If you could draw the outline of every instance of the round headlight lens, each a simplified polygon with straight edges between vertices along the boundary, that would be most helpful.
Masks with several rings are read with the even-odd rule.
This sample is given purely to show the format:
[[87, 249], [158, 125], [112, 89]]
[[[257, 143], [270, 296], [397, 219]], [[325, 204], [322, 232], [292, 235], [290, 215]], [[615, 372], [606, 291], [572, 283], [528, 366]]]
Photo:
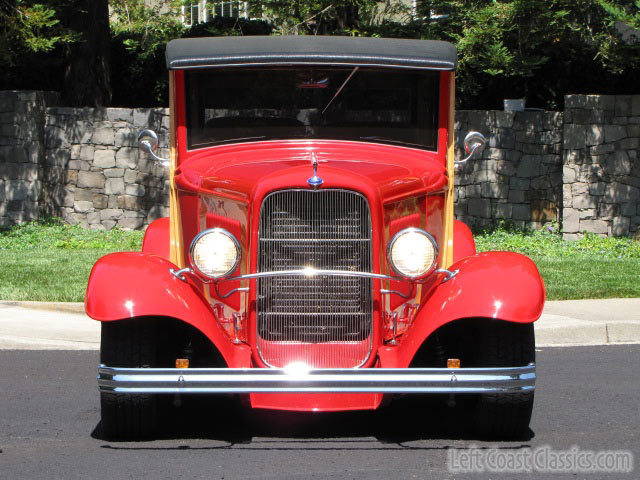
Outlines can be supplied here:
[[432, 236], [426, 232], [422, 230], [414, 228], [410, 228], [400, 231], [391, 241], [388, 252], [388, 259], [392, 268], [400, 275], [412, 278], [417, 278], [426, 275], [435, 265], [438, 253], [438, 248], [436, 243]]
[[202, 232], [196, 236], [191, 245], [191, 259], [193, 264], [199, 272], [208, 277], [217, 278], [225, 277], [234, 271], [240, 259], [241, 254], [238, 242], [232, 234], [223, 229], [217, 228], [213, 228]]

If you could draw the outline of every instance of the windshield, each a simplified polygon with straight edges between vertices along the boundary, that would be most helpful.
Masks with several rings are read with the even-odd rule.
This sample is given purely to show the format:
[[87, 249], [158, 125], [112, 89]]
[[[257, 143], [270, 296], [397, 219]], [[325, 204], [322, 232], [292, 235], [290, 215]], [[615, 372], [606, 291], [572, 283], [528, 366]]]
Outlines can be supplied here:
[[306, 138], [356, 140], [395, 144], [431, 150], [437, 150], [439, 72], [356, 67], [319, 67], [266, 68], [189, 71], [185, 72], [187, 89], [187, 133], [189, 150], [225, 143], [261, 140]]

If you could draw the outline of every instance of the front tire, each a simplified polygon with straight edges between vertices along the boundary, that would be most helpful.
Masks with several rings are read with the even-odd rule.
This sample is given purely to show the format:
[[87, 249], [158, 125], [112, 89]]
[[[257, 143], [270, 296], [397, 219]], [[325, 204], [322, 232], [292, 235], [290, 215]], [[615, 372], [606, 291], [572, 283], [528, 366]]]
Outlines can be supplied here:
[[[157, 366], [157, 338], [155, 322], [151, 319], [142, 320], [127, 320], [102, 323], [100, 357], [101, 363], [111, 367], [123, 367], [140, 368]], [[157, 396], [149, 394], [119, 394], [108, 392], [101, 392], [101, 420], [103, 435], [108, 439], [131, 439], [144, 438], [150, 436], [155, 432], [157, 423]]]
[[[524, 392], [520, 393], [493, 393], [480, 395], [474, 409], [473, 416], [473, 424], [475, 432], [481, 437], [494, 438], [522, 438], [527, 435], [533, 407], [534, 397], [534, 392]], [[535, 361], [535, 344], [533, 324], [521, 324], [499, 321], [493, 321], [486, 328], [479, 331], [478, 355], [477, 362], [479, 367], [506, 367], [525, 366]]]

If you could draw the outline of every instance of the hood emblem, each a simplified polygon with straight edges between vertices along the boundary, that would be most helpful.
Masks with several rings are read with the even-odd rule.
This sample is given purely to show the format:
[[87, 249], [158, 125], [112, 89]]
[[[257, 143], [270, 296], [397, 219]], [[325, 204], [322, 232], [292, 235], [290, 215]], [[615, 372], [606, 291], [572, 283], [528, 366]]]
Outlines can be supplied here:
[[323, 183], [323, 179], [317, 176], [317, 172], [318, 162], [317, 158], [314, 152], [312, 152], [311, 157], [313, 168], [313, 176], [307, 180], [309, 185], [314, 189], [320, 187]]

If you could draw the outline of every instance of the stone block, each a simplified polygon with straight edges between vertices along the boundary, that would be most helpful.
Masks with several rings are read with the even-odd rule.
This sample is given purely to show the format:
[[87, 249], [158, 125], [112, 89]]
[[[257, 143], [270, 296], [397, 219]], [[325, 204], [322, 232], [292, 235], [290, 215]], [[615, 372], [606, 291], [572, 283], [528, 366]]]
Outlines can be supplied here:
[[93, 131], [93, 127], [90, 122], [82, 121], [77, 121], [72, 124], [68, 130], [68, 134], [70, 143], [77, 144], [86, 144], [90, 143], [92, 137]]
[[108, 198], [106, 195], [100, 194], [94, 194], [92, 197], [92, 202], [95, 209], [103, 209], [108, 207]]
[[638, 188], [629, 185], [625, 185], [617, 182], [611, 182], [606, 186], [604, 197], [604, 201], [608, 203], [624, 203], [637, 200], [639, 191]]
[[621, 125], [614, 125], [608, 124], [604, 126], [604, 132], [605, 142], [609, 143], [610, 142], [614, 142], [622, 139], [626, 137], [627, 135], [626, 127]]
[[635, 116], [640, 116], [640, 95], [632, 95], [631, 98], [631, 111], [630, 115]]
[[515, 220], [524, 220], [526, 221], [531, 220], [531, 210], [530, 205], [524, 204], [516, 204], [512, 206], [512, 218]]
[[497, 218], [506, 219], [510, 219], [512, 216], [512, 205], [508, 203], [498, 203], [495, 207], [495, 215]]
[[508, 201], [511, 203], [521, 203], [525, 201], [525, 191], [521, 190], [517, 190], [511, 189], [509, 192]]
[[608, 144], [603, 144], [590, 147], [589, 150], [589, 154], [593, 156], [597, 156], [602, 155], [616, 151], [615, 150], [615, 145], [612, 143], [606, 143]]
[[136, 183], [140, 177], [144, 179], [144, 174], [139, 174], [136, 170], [132, 169], [128, 169], [124, 171], [124, 180], [126, 184]]
[[94, 153], [95, 149], [92, 145], [83, 145], [80, 150], [79, 159], [86, 161], [93, 161], [94, 157]]
[[122, 217], [123, 215], [123, 210], [121, 209], [116, 209], [108, 208], [100, 211], [100, 217], [101, 221], [108, 220], [116, 220]]
[[105, 169], [103, 173], [104, 173], [105, 177], [110, 178], [114, 178], [123, 177], [124, 173], [124, 169], [120, 168], [108, 168], [110, 169]]
[[515, 112], [495, 111], [495, 117], [496, 127], [501, 128], [505, 128], [509, 129], [512, 128], [514, 122]]
[[139, 197], [127, 195], [121, 195], [117, 197], [117, 206], [122, 209], [129, 210], [136, 210], [142, 208], [142, 199]]
[[107, 119], [112, 122], [121, 121], [132, 123], [133, 121], [133, 110], [128, 108], [107, 108], [106, 111]]
[[584, 125], [568, 124], [564, 124], [564, 150], [577, 150], [584, 149], [586, 145], [586, 130]]
[[569, 184], [565, 184], [562, 186], [563, 190], [563, 206], [566, 207], [571, 207], [572, 205], [572, 200], [573, 196], [571, 190], [571, 185]]
[[600, 196], [604, 194], [605, 190], [607, 184], [604, 182], [594, 182], [596, 183], [591, 183], [589, 186], [589, 194], [595, 196]]
[[137, 145], [137, 133], [135, 130], [128, 128], [118, 129], [115, 135], [114, 143], [116, 147], [120, 147], [125, 146], [132, 147]]
[[87, 214], [87, 222], [89, 225], [93, 225], [100, 224], [100, 212], [91, 212]]
[[169, 215], [169, 209], [167, 206], [155, 205], [148, 211], [147, 217], [147, 222], [150, 223], [155, 220], [159, 218], [168, 217]]
[[125, 193], [125, 187], [123, 178], [107, 178], [105, 188], [105, 193], [108, 195], [119, 195]]
[[616, 148], [618, 149], [629, 150], [633, 150], [638, 149], [638, 148], [640, 144], [640, 139], [636, 137], [637, 138], [628, 138], [621, 140], [618, 142], [616, 142]]
[[570, 109], [578, 108], [582, 108], [586, 107], [586, 95], [565, 95], [564, 100], [565, 108], [572, 108]]
[[572, 204], [573, 208], [582, 209], [589, 209], [596, 208], [598, 204], [598, 197], [594, 197], [588, 194], [577, 195], [573, 195]]
[[100, 172], [95, 172], [80, 171], [78, 174], [78, 186], [85, 188], [105, 188], [105, 176]]
[[92, 137], [92, 143], [99, 145], [107, 145], [109, 146], [114, 145], [115, 137], [114, 132], [112, 128], [99, 128], [94, 131]]
[[581, 220], [586, 219], [593, 219], [597, 218], [596, 211], [596, 209], [586, 209], [584, 210], [580, 210], [580, 218]]
[[611, 175], [629, 175], [633, 166], [633, 162], [629, 158], [627, 152], [620, 150], [607, 155], [606, 164], [606, 171]]
[[118, 226], [124, 229], [133, 230], [140, 228], [144, 225], [144, 218], [138, 217], [132, 217], [128, 218], [122, 218], [118, 220]]
[[484, 199], [470, 199], [468, 203], [468, 210], [470, 215], [476, 216], [482, 218], [491, 218], [491, 204], [490, 200]]
[[110, 230], [115, 226], [117, 222], [114, 220], [109, 220], [111, 219], [107, 220], [102, 220], [101, 223], [106, 230]]
[[535, 200], [531, 202], [530, 212], [532, 221], [537, 222], [546, 223], [557, 220], [558, 213], [558, 209], [555, 203], [550, 201], [542, 200]]
[[121, 168], [135, 169], [137, 166], [139, 155], [139, 150], [136, 148], [129, 148], [125, 147], [119, 149], [116, 155], [116, 167]]
[[631, 95], [615, 95], [615, 107], [614, 111], [616, 116], [628, 116], [632, 114], [632, 104]]
[[517, 176], [525, 178], [532, 177], [540, 175], [540, 171], [541, 159], [539, 156], [525, 155], [521, 159], [517, 168]]
[[80, 213], [85, 213], [90, 212], [93, 208], [93, 203], [89, 201], [75, 201], [74, 204], [74, 211]]
[[631, 217], [636, 215], [637, 211], [637, 203], [633, 201], [629, 202], [627, 202], [620, 205], [620, 213], [621, 215]]
[[93, 166], [98, 168], [102, 168], [106, 169], [116, 167], [116, 161], [115, 152], [112, 150], [96, 150], [94, 155]]
[[586, 219], [580, 221], [580, 231], [584, 233], [585, 232], [589, 232], [597, 234], [608, 234], [608, 223], [603, 220], [594, 220]]
[[563, 210], [563, 223], [562, 225], [564, 233], [575, 233], [579, 232], [580, 228], [580, 222], [579, 211], [575, 209], [565, 207]]
[[507, 198], [509, 190], [508, 185], [500, 183], [486, 182], [481, 183], [481, 191], [482, 197], [487, 198]]
[[145, 192], [145, 187], [141, 185], [133, 184], [129, 184], [131, 185], [126, 185], [125, 189], [125, 193], [128, 195], [136, 196], [140, 197], [144, 196]]
[[601, 125], [587, 125], [586, 128], [586, 145], [589, 146], [599, 145], [604, 143], [604, 127]]
[[512, 177], [511, 177], [509, 181], [509, 185], [511, 189], [522, 190], [527, 190], [530, 186], [530, 179], [526, 178], [522, 178], [516, 176]]
[[67, 168], [70, 170], [80, 170], [87, 171], [91, 168], [89, 162], [81, 160], [70, 160], [68, 163]]
[[611, 233], [615, 236], [625, 236], [629, 234], [630, 224], [630, 217], [623, 217], [619, 216], [612, 219], [612, 229]]
[[94, 193], [93, 193], [91, 189], [77, 188], [76, 188], [74, 192], [74, 200], [77, 201], [92, 201]]

